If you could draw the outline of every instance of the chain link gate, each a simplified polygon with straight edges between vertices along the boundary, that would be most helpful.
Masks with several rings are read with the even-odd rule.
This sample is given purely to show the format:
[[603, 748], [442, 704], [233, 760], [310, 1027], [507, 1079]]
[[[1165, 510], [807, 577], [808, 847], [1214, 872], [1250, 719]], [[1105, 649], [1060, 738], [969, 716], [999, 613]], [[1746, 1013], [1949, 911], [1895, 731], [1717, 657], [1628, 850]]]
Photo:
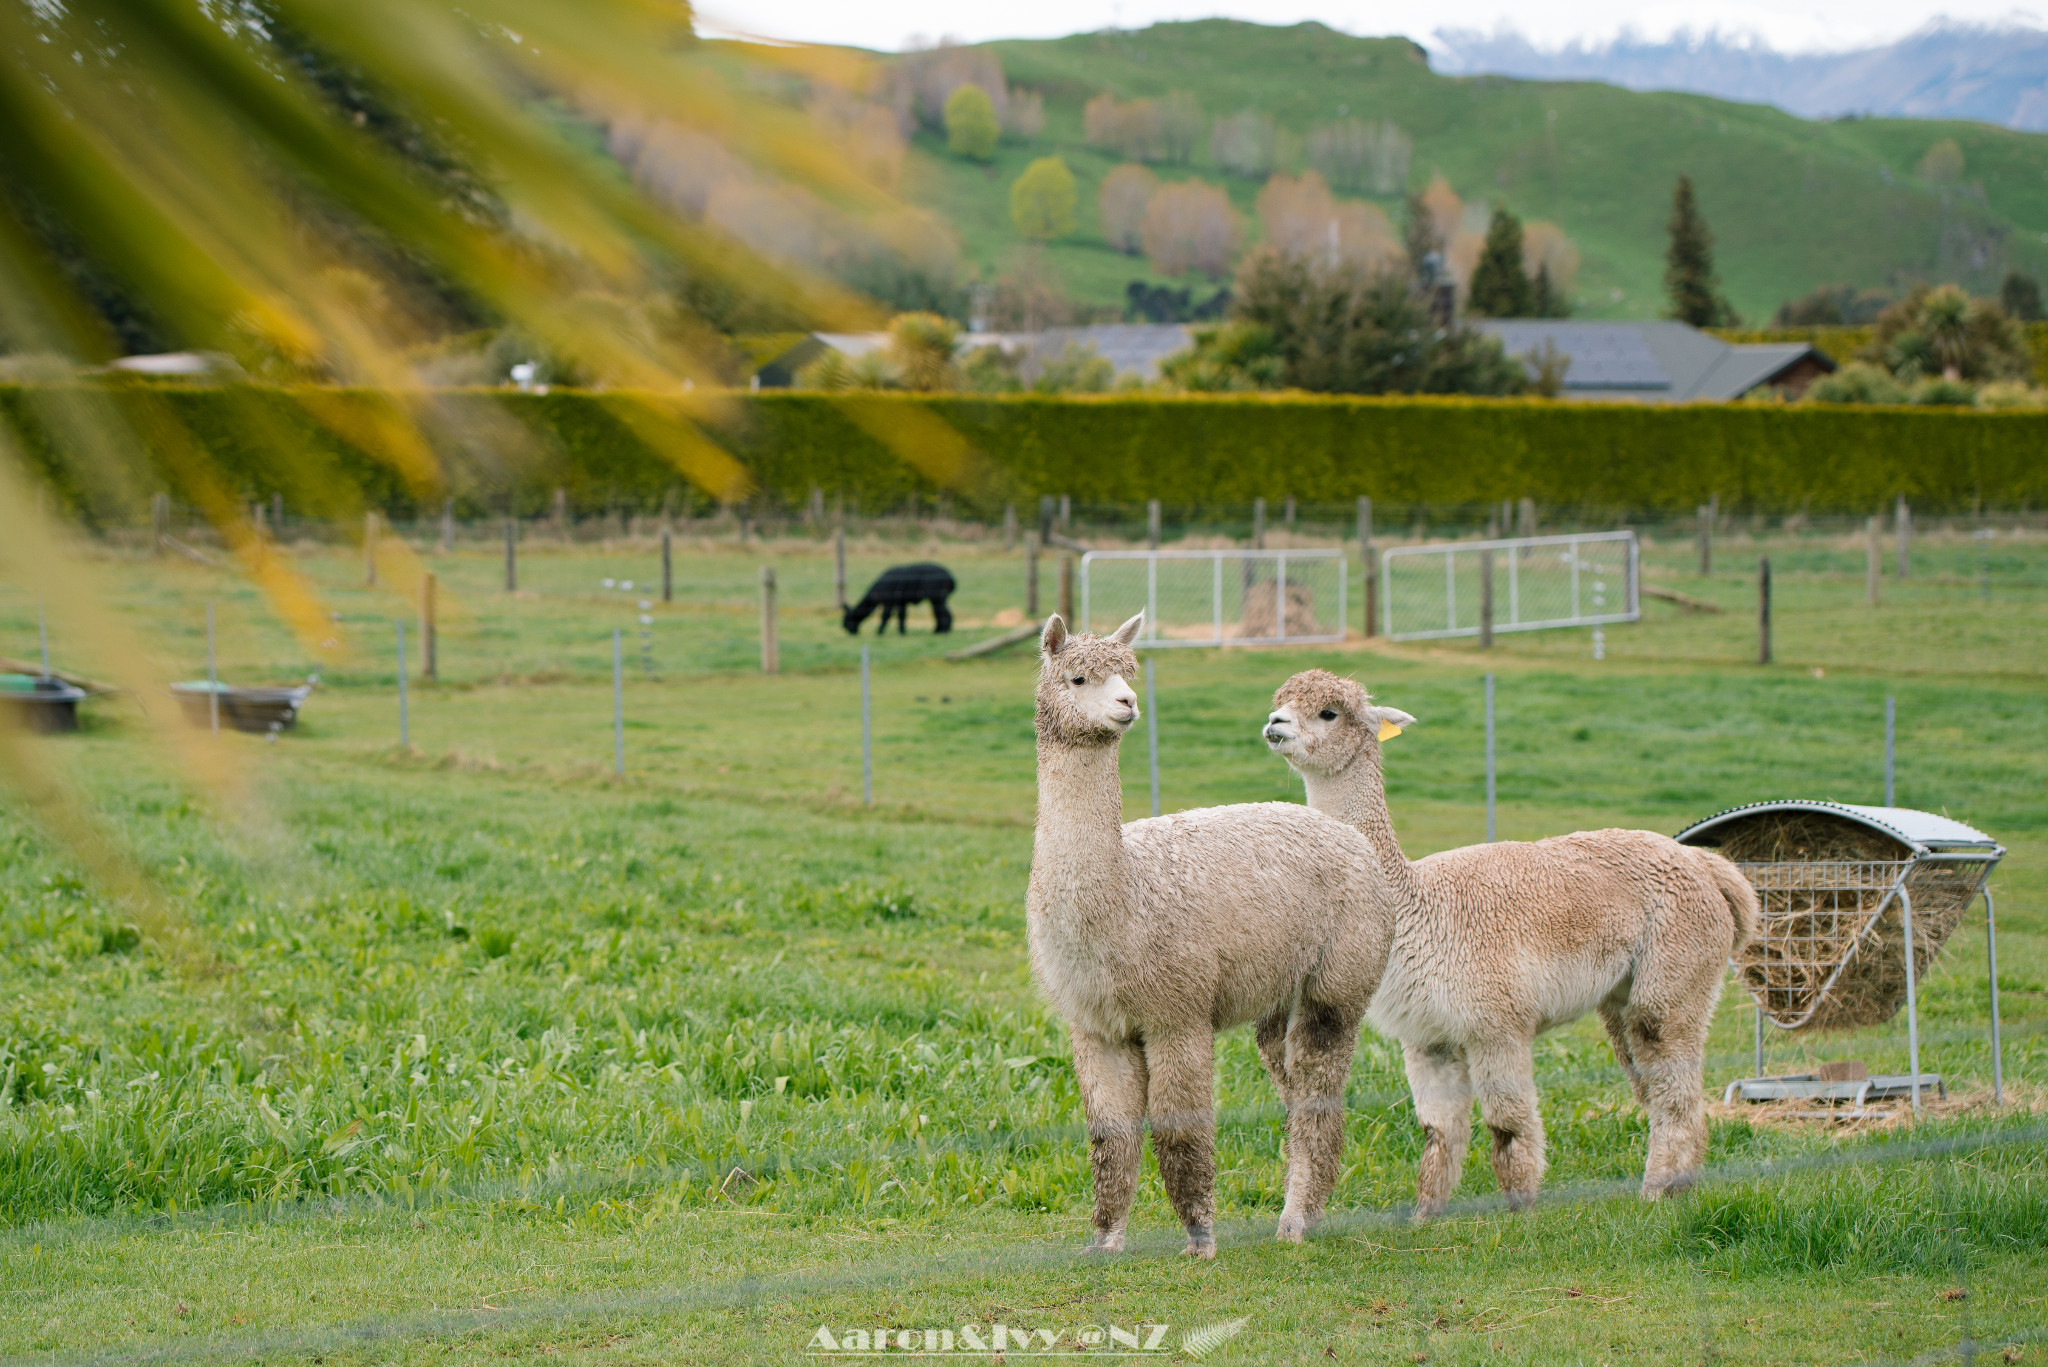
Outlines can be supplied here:
[[1635, 532], [1624, 531], [1463, 542], [1387, 548], [1380, 558], [1381, 633], [1391, 642], [1479, 635], [1484, 595], [1483, 570], [1490, 570], [1493, 580], [1492, 631], [1505, 632], [1632, 622], [1639, 618], [1639, 556]]

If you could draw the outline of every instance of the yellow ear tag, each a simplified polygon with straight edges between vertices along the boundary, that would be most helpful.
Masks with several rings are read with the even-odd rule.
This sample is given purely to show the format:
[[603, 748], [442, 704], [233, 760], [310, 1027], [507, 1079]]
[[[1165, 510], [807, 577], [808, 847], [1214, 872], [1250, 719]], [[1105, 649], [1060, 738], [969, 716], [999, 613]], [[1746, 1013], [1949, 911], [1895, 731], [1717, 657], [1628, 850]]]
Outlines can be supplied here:
[[1398, 736], [1402, 733], [1403, 728], [1389, 721], [1382, 720], [1376, 740], [1382, 742]]

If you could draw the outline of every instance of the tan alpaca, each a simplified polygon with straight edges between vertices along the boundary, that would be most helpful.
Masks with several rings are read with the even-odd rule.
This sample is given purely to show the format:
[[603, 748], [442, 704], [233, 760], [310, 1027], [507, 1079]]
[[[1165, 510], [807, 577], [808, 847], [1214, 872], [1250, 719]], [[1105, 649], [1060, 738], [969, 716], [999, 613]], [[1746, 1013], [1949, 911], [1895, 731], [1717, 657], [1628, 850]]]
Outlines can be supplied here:
[[1368, 1012], [1375, 1027], [1400, 1040], [1426, 1146], [1418, 1178], [1417, 1218], [1443, 1210], [1461, 1178], [1475, 1092], [1494, 1142], [1493, 1167], [1513, 1207], [1533, 1201], [1545, 1169], [1545, 1143], [1533, 1074], [1532, 1043], [1537, 1035], [1597, 1010], [1651, 1129], [1642, 1195], [1651, 1199], [1688, 1183], [1704, 1161], [1707, 1146], [1702, 1075], [1704, 1043], [1728, 961], [1753, 935], [1758, 914], [1754, 892], [1733, 863], [1648, 831], [1607, 829], [1530, 842], [1498, 842], [1444, 852], [1410, 864], [1400, 851], [1386, 807], [1380, 755], [1381, 728], [1413, 725], [1407, 713], [1374, 706], [1360, 684], [1312, 669], [1278, 689], [1264, 735], [1305, 781], [1308, 805], [1350, 822], [1370, 837], [1388, 878], [1407, 895], [1387, 967]]
[[1089, 1130], [1095, 1189], [1093, 1250], [1121, 1251], [1140, 1166], [1143, 1123], [1149, 1119], [1163, 1183], [1188, 1236], [1187, 1253], [1213, 1258], [1213, 1036], [1228, 1026], [1256, 1020], [1259, 1047], [1288, 1111], [1286, 1196], [1277, 1237], [1297, 1242], [1320, 1215], [1336, 1180], [1343, 1141], [1343, 1091], [1361, 1019], [1387, 961], [1393, 918], [1379, 851], [1355, 828], [1295, 804], [1263, 803], [1198, 810], [1123, 824], [1117, 745], [1139, 713], [1131, 686], [1141, 614], [1109, 637], [1070, 635], [1057, 615], [1044, 627], [1036, 713], [1039, 804], [1027, 906], [1030, 951], [1036, 979], [1068, 1023]]

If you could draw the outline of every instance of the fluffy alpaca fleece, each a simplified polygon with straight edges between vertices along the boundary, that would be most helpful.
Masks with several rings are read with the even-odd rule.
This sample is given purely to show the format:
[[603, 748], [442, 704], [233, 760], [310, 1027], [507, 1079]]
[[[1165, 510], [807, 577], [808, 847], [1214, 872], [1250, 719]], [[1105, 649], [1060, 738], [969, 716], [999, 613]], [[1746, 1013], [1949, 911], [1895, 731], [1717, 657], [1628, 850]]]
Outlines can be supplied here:
[[1394, 917], [1379, 851], [1354, 827], [1294, 804], [1263, 803], [1198, 810], [1123, 824], [1117, 746], [1139, 713], [1130, 685], [1138, 666], [1130, 647], [1144, 621], [1134, 617], [1109, 638], [1070, 634], [1057, 615], [1044, 628], [1036, 713], [1039, 804], [1027, 906], [1030, 951], [1035, 977], [1068, 1024], [1090, 1136], [1095, 1195], [1093, 1250], [1121, 1251], [1140, 1166], [1143, 1124], [1149, 1119], [1164, 1187], [1188, 1234], [1187, 1253], [1213, 1258], [1214, 1035], [1233, 1024], [1256, 1021], [1258, 1046], [1288, 1110], [1286, 1198], [1277, 1237], [1298, 1242], [1322, 1212], [1339, 1170], [1343, 1136], [1343, 1090], [1363, 1013], [1386, 964]]
[[1728, 960], [1754, 935], [1758, 914], [1754, 892], [1733, 863], [1648, 831], [1608, 829], [1527, 842], [1497, 842], [1444, 852], [1410, 864], [1401, 852], [1388, 815], [1381, 772], [1381, 728], [1414, 723], [1403, 711], [1375, 707], [1360, 684], [1313, 669], [1293, 677], [1276, 692], [1265, 738], [1305, 780], [1309, 805], [1351, 823], [1370, 837], [1386, 876], [1404, 895], [1387, 968], [1368, 1011], [1375, 1027], [1400, 1040], [1426, 1146], [1418, 1178], [1418, 1218], [1442, 1211], [1460, 1180], [1475, 1092], [1494, 1142], [1493, 1169], [1513, 1206], [1534, 1200], [1545, 1166], [1545, 1143], [1533, 1074], [1532, 1045], [1537, 1035], [1596, 1009], [1651, 1128], [1642, 1194], [1651, 1199], [1688, 1183], [1706, 1157], [1703, 1047]]

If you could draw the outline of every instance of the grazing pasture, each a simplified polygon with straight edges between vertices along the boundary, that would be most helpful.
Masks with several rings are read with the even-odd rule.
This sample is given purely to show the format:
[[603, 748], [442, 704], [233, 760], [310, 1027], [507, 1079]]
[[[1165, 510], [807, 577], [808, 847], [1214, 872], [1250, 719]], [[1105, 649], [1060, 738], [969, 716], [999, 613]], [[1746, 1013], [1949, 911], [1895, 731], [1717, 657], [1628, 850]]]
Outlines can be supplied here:
[[[1155, 660], [1164, 809], [1301, 795], [1258, 735], [1274, 685], [1311, 664], [1354, 675], [1422, 723], [1386, 746], [1389, 804], [1411, 857], [1482, 836], [1481, 672], [1499, 675], [1501, 834], [1513, 839], [1610, 824], [1671, 831], [1717, 808], [1768, 796], [1880, 800], [1883, 697], [1899, 697], [1899, 801], [1973, 822], [2010, 847], [1997, 879], [2008, 1108], [1990, 1108], [1983, 925], [1973, 913], [1923, 987], [1923, 1060], [1952, 1090], [1919, 1124], [1803, 1129], [1715, 1111], [1705, 1186], [1650, 1207], [1634, 1197], [1647, 1130], [1593, 1018], [1539, 1040], [1536, 1064], [1553, 1169], [1534, 1213], [1505, 1211], [1477, 1136], [1450, 1216], [1418, 1230], [1404, 1220], [1422, 1146], [1395, 1046], [1367, 1032], [1349, 1080], [1346, 1151], [1328, 1225], [1300, 1249], [1269, 1242], [1282, 1199], [1281, 1111], [1244, 1029], [1219, 1042], [1218, 1261], [1191, 1266], [1149, 1157], [1125, 1257], [1087, 1261], [1087, 1157], [1064, 1031], [1030, 984], [1022, 924], [1034, 798], [1030, 647], [956, 665], [941, 658], [1023, 603], [1022, 557], [973, 546], [856, 544], [847, 571], [855, 592], [888, 564], [933, 558], [958, 577], [953, 634], [847, 638], [832, 600], [830, 551], [809, 543], [679, 546], [673, 604], [659, 603], [659, 562], [647, 544], [529, 546], [510, 596], [492, 545], [419, 559], [440, 576], [439, 681], [410, 682], [411, 749], [398, 749], [391, 620], [414, 616], [397, 569], [366, 589], [358, 554], [303, 547], [342, 651], [291, 735], [167, 741], [168, 699], [97, 699], [81, 735], [32, 740], [204, 946], [177, 960], [136, 939], [129, 914], [21, 802], [0, 813], [0, 1360], [791, 1362], [831, 1334], [971, 1325], [1054, 1329], [1064, 1351], [1084, 1325], [1169, 1324], [1161, 1357], [1195, 1328], [1249, 1318], [1204, 1360], [1493, 1363], [1905, 1361], [1975, 1342], [1980, 1359], [2048, 1356], [2048, 587], [2048, 543], [2002, 530], [1993, 541], [1924, 535], [1912, 578], [1865, 606], [1861, 541], [1813, 534], [1720, 546], [1720, 575], [1699, 578], [1683, 541], [1647, 550], [1647, 580], [1728, 609], [1698, 616], [1653, 599], [1595, 663], [1583, 630], [1441, 646], [1161, 652]], [[96, 556], [93, 587], [169, 678], [203, 676], [205, 603], [216, 603], [223, 678], [285, 682], [314, 663], [245, 582], [202, 565]], [[1773, 1039], [1772, 1068], [1836, 1057], [1903, 1069], [1904, 1022], [1841, 1037]], [[1708, 1043], [1709, 1091], [1750, 1072], [1748, 998], [1730, 988]], [[772, 561], [781, 582], [781, 676], [755, 672], [758, 568]], [[1766, 550], [1777, 570], [1777, 666], [1755, 666], [1753, 563]], [[861, 804], [858, 650], [872, 649], [876, 804]], [[36, 604], [0, 591], [0, 655], [34, 651]], [[624, 630], [626, 777], [612, 778], [612, 628]], [[1142, 723], [1123, 743], [1127, 817], [1150, 810]], [[58, 663], [89, 675], [111, 645], [51, 624]]]

